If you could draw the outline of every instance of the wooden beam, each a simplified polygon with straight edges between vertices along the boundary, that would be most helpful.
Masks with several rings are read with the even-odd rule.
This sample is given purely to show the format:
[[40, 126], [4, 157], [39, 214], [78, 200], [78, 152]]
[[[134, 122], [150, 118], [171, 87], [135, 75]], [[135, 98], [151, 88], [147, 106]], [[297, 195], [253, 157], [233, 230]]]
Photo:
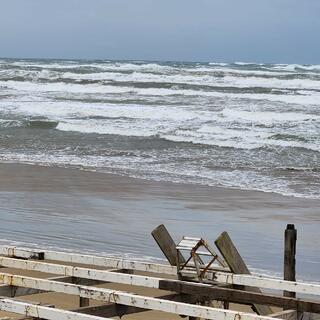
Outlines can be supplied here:
[[286, 310], [282, 311], [279, 312], [275, 313], [274, 313], [268, 316], [272, 317], [285, 320], [298, 320], [301, 318], [298, 318], [298, 312], [295, 310]]
[[[177, 251], [176, 246], [176, 244], [166, 228], [163, 224], [162, 224], [155, 228], [151, 233], [154, 239], [165, 256], [171, 266], [176, 266], [180, 264], [184, 264], [186, 262], [185, 259], [181, 253]], [[197, 318], [193, 317], [189, 317], [189, 320], [197, 320]], [[179, 273], [179, 279], [181, 279], [181, 275]]]
[[[118, 274], [105, 270], [101, 270], [89, 268], [84, 268], [39, 261], [24, 260], [4, 257], [0, 257], [0, 266], [9, 267], [26, 270], [30, 270], [61, 275], [68, 275], [80, 278], [97, 280], [109, 282], [115, 282], [136, 285], [146, 285], [139, 281], [141, 276], [134, 275]], [[235, 285], [255, 287], [261, 287], [267, 289], [292, 291], [297, 293], [315, 295], [320, 295], [320, 285], [304, 282], [295, 282], [272, 278], [266, 278], [261, 276], [241, 274], [233, 274], [225, 272], [215, 271], [209, 271], [207, 280], [213, 282], [218, 282], [231, 285]], [[117, 267], [118, 262], [120, 269], [124, 264], [128, 267], [133, 265], [134, 270], [163, 273], [171, 275], [176, 275], [176, 268], [166, 265], [132, 261], [128, 260], [122, 260], [107, 258], [109, 263]], [[69, 253], [62, 253], [63, 257], [70, 262], [80, 263], [82, 255], [79, 260], [78, 254], [74, 255]], [[89, 256], [85, 260], [89, 262], [94, 260], [95, 256]], [[154, 277], [144, 277], [146, 281], [150, 280], [159, 279]], [[103, 265], [104, 258], [100, 261]], [[45, 255], [48, 253], [45, 250]]]
[[[151, 233], [161, 250], [167, 259], [171, 266], [176, 266], [177, 264], [177, 254], [176, 245], [174, 241], [164, 225], [162, 224], [155, 228]], [[184, 264], [185, 260], [181, 253], [179, 253], [179, 261]]]
[[18, 248], [13, 246], [0, 246], [0, 255], [5, 255], [9, 257], [17, 257], [25, 259], [29, 259], [42, 260], [44, 259], [44, 251], [33, 249], [22, 248]]
[[320, 320], [320, 315], [318, 314], [312, 313], [308, 313], [304, 312], [299, 319], [300, 320]]
[[[236, 274], [251, 274], [249, 270], [237, 249], [229, 236], [227, 232], [223, 232], [216, 240], [215, 243], [221, 254], [228, 265], [231, 271]], [[272, 309], [268, 306], [257, 304], [253, 304], [253, 309], [260, 315], [267, 315], [272, 313]], [[258, 288], [244, 288], [247, 290], [252, 290], [250, 291], [261, 293], [261, 290]]]
[[[97, 280], [89, 279], [85, 279], [77, 277], [72, 277], [72, 283], [80, 285], [85, 285], [94, 286], [107, 283], [106, 281]], [[90, 303], [90, 299], [81, 297], [79, 297], [79, 307], [89, 307]], [[128, 270], [122, 269], [115, 269], [113, 270], [108, 270], [108, 272], [125, 273], [132, 273]]]
[[[128, 306], [116, 304], [106, 304], [99, 306], [93, 306], [80, 308], [72, 311], [76, 312], [94, 315], [104, 317], [115, 317], [117, 316], [122, 317], [123, 315], [127, 315], [131, 314], [145, 312], [150, 310], [148, 309], [135, 307], [133, 306]], [[197, 302], [197, 300], [194, 296], [182, 294], [171, 294], [169, 295], [165, 295], [157, 298], [167, 300], [174, 301], [178, 302], [193, 303]]]
[[25, 302], [17, 301], [10, 299], [2, 298], [0, 301], [0, 310], [13, 313], [24, 315], [27, 317], [33, 317], [38, 319], [57, 320], [110, 320], [112, 319], [103, 318], [95, 316], [77, 313], [60, 309], [52, 308], [48, 307]]
[[[11, 298], [16, 297], [27, 296], [35, 294], [43, 293], [44, 291], [36, 289], [20, 287], [15, 286], [11, 285], [0, 285], [0, 296], [9, 297]], [[104, 281], [95, 280], [89, 279], [82, 279], [66, 276], [62, 276], [57, 277], [51, 277], [47, 279], [50, 280], [62, 282], [73, 283], [81, 285], [91, 285], [89, 286], [105, 283]]]
[[[135, 275], [118, 273], [105, 270], [101, 270], [89, 268], [77, 267], [66, 265], [36, 261], [23, 260], [3, 257], [0, 257], [0, 265], [7, 267], [13, 267], [18, 269], [35, 271], [60, 275], [66, 275], [77, 278], [77, 284], [92, 285], [96, 282], [93, 281], [110, 282], [119, 283], [154, 288], [158, 288], [159, 282], [162, 278], [156, 277]], [[221, 272], [212, 272], [208, 274], [211, 278], [210, 281], [216, 284], [217, 282], [230, 285], [235, 285], [255, 287], [262, 287], [268, 289], [293, 291], [298, 293], [314, 295], [320, 296], [320, 285], [308, 283], [286, 281], [279, 279], [264, 278], [260, 276], [233, 274]], [[207, 287], [204, 283], [203, 286]]]
[[[296, 281], [296, 258], [295, 260], [296, 250], [297, 231], [295, 228], [293, 224], [288, 224], [286, 230], [285, 230], [284, 253], [284, 280], [292, 281]], [[290, 297], [294, 297], [296, 296], [295, 292], [292, 292], [284, 291], [284, 296]]]
[[0, 246], [0, 255], [1, 255], [13, 258], [24, 258], [26, 259], [35, 257], [43, 252], [45, 260], [59, 261], [76, 264], [82, 264], [96, 266], [100, 267], [133, 270], [145, 272], [155, 273], [159, 273], [171, 275], [175, 275], [177, 272], [176, 268], [173, 266], [162, 264], [158, 264], [146, 262], [134, 261], [130, 260], [96, 256], [63, 252], [52, 251], [48, 250], [38, 252], [34, 249], [28, 249], [22, 248], [22, 249], [10, 246]]
[[[12, 298], [14, 297], [18, 297], [42, 293], [43, 291], [35, 289], [29, 288], [20, 287], [9, 285], [0, 285], [0, 296], [8, 297]], [[48, 279], [51, 280], [63, 282], [72, 282], [72, 277], [62, 277], [58, 276], [60, 277], [52, 277]], [[91, 283], [92, 280], [88, 280], [90, 281], [86, 283]]]
[[178, 302], [169, 301], [162, 299], [138, 295], [130, 293], [108, 289], [83, 286], [42, 279], [0, 273], [0, 282], [12, 285], [62, 293], [73, 295], [105, 302], [111, 302], [124, 305], [137, 307], [177, 314], [187, 316], [197, 317], [215, 320], [234, 320], [236, 316], [246, 320], [271, 320], [275, 318], [260, 316], [253, 314], [238, 312], [213, 308], [205, 306], [201, 306]]
[[278, 296], [245, 291], [234, 289], [224, 288], [216, 286], [206, 286], [196, 283], [182, 282], [167, 280], [161, 280], [159, 284], [159, 289], [173, 291], [179, 293], [194, 294], [204, 298], [210, 298], [215, 300], [226, 301], [243, 304], [251, 305], [252, 303], [257, 304], [274, 306], [283, 308], [294, 309], [301, 312], [305, 312], [320, 313], [320, 303], [312, 301], [303, 300], [301, 299]]

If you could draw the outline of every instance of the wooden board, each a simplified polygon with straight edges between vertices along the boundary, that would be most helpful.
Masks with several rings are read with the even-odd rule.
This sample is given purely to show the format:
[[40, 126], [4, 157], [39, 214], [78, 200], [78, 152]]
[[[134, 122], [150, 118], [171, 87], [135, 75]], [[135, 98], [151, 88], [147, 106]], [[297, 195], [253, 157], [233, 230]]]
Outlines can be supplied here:
[[[151, 234], [166, 257], [172, 267], [177, 265], [177, 254], [176, 245], [174, 241], [169, 233], [163, 224], [162, 224], [153, 230]], [[184, 257], [179, 253], [179, 259], [180, 263], [184, 263], [185, 261]]]
[[[221, 254], [228, 265], [231, 271], [236, 274], [250, 274], [250, 272], [244, 261], [233, 243], [227, 232], [223, 232], [216, 240], [215, 243]], [[272, 313], [272, 309], [268, 306], [257, 304], [253, 304], [253, 309], [260, 315], [267, 315]], [[252, 290], [250, 291], [261, 293], [261, 290], [258, 288], [251, 288], [253, 289], [246, 288], [246, 290]]]
[[19, 301], [17, 301], [10, 299], [0, 299], [0, 310], [13, 313], [24, 315], [27, 317], [32, 317], [50, 320], [110, 320], [112, 319], [99, 317], [96, 316], [77, 313], [60, 309], [52, 308]]
[[[6, 284], [11, 285], [61, 293], [73, 295], [77, 295], [81, 297], [92, 299], [108, 303], [114, 303], [146, 309], [166, 312], [181, 315], [216, 320], [233, 320], [238, 317], [244, 320], [272, 320], [275, 318], [261, 316], [253, 314], [245, 313], [202, 306], [150, 297], [119, 291], [108, 289], [91, 287], [65, 283], [49, 280], [1, 273], [0, 278], [1, 282]], [[46, 319], [54, 319], [52, 318], [42, 317]], [[76, 319], [80, 320], [81, 318]]]
[[320, 313], [320, 302], [310, 301], [299, 299], [265, 294], [228, 288], [224, 288], [217, 286], [206, 286], [196, 283], [182, 282], [167, 280], [161, 280], [158, 287], [163, 290], [169, 290], [181, 293], [186, 293], [198, 295], [203, 298], [207, 297], [214, 300], [224, 301], [250, 305], [252, 303], [256, 304], [276, 306], [281, 308], [285, 307], [289, 309], [293, 309], [304, 312]]
[[[151, 287], [156, 288], [158, 285], [158, 281], [164, 278], [147, 276], [131, 275], [113, 272], [109, 270], [100, 270], [92, 268], [82, 267], [77, 267], [70, 265], [66, 265], [41, 261], [24, 260], [4, 257], [0, 257], [0, 266], [11, 268], [55, 274], [63, 276], [66, 275], [79, 278], [79, 284], [92, 285], [88, 280], [96, 281], [122, 283], [127, 284]], [[259, 276], [240, 274], [233, 274], [217, 271], [215, 272], [208, 273], [208, 277], [213, 281], [222, 283], [223, 284], [258, 287], [275, 290], [285, 290], [303, 294], [307, 294], [320, 296], [320, 285], [311, 283], [285, 281], [281, 279], [271, 278], [267, 278]], [[171, 274], [176, 276], [176, 270]], [[153, 268], [151, 262], [150, 264], [151, 268]], [[132, 265], [136, 265], [134, 261]]]
[[[35, 261], [30, 261], [1, 257], [0, 263], [8, 267], [12, 267], [21, 268], [25, 270], [30, 270], [63, 275], [64, 274], [71, 276], [66, 278], [78, 279], [75, 284], [94, 285], [100, 282], [111, 282], [151, 288], [175, 291], [179, 293], [202, 295], [206, 295], [212, 299], [249, 304], [252, 302], [269, 304], [275, 306], [296, 308], [302, 311], [316, 312], [320, 309], [320, 304], [315, 302], [311, 303], [307, 300], [287, 299], [278, 296], [272, 295], [247, 292], [198, 283], [193, 283], [177, 280], [171, 280], [155, 277], [136, 275], [117, 273], [105, 270], [100, 270], [89, 268], [78, 267]], [[279, 290], [296, 287], [296, 289], [304, 293], [309, 292], [320, 294], [320, 286], [318, 285], [303, 283], [294, 283], [277, 279], [272, 279], [255, 277], [251, 279], [254, 276], [222, 274], [218, 274], [217, 278], [227, 282], [254, 285], [265, 284], [270, 287], [276, 288], [280, 286]], [[5, 286], [9, 293], [12, 286]], [[4, 273], [0, 273], [0, 277], [7, 275]], [[246, 281], [243, 281], [246, 277], [250, 279]], [[20, 287], [18, 293], [23, 290]], [[54, 278], [48, 280], [56, 280]], [[65, 277], [61, 279], [64, 281]]]

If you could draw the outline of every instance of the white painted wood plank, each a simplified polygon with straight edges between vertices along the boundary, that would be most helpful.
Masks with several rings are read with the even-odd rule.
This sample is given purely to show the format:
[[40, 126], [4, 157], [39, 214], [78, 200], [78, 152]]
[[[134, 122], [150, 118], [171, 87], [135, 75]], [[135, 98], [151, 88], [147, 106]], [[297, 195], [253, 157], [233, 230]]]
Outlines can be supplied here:
[[25, 248], [19, 248], [12, 246], [0, 246], [0, 255], [4, 255], [10, 257], [16, 257], [29, 259], [42, 257], [43, 255], [43, 251]]
[[[66, 276], [74, 276], [74, 277], [126, 284], [146, 287], [157, 288], [161, 279], [162, 278], [155, 277], [121, 274], [103, 270], [62, 265], [40, 261], [23, 260], [4, 257], [0, 257], [0, 266], [17, 268], [19, 269], [30, 270]], [[320, 285], [307, 283], [286, 281], [279, 279], [266, 278], [258, 276], [234, 274], [221, 272], [215, 272], [210, 274], [211, 279], [222, 283], [258, 287], [268, 289], [292, 291], [299, 293], [316, 295], [320, 295]]]
[[239, 274], [229, 274], [222, 272], [212, 272], [212, 279], [222, 283], [240, 285], [258, 287], [267, 289], [282, 290], [290, 291], [298, 293], [308, 294], [315, 295], [320, 295], [320, 285], [311, 283], [301, 282], [286, 281], [286, 280], [271, 278], [267, 278], [260, 276], [249, 275]]
[[219, 309], [184, 303], [165, 300], [157, 298], [142, 296], [125, 292], [101, 288], [97, 288], [85, 286], [80, 286], [72, 284], [58, 282], [49, 280], [6, 274], [0, 273], [0, 282], [10, 285], [39, 289], [45, 291], [50, 291], [80, 296], [81, 297], [93, 299], [105, 302], [111, 302], [125, 305], [177, 314], [182, 315], [215, 320], [232, 320], [236, 319], [251, 320], [274, 320], [274, 318], [245, 313]]
[[[85, 264], [122, 269], [126, 269], [156, 273], [160, 273], [172, 275], [176, 275], [176, 268], [168, 265], [133, 261], [122, 259], [118, 259], [94, 256], [53, 251], [39, 250], [39, 252], [44, 252], [44, 259]], [[320, 285], [302, 282], [294, 282], [271, 278], [267, 278], [260, 276], [236, 274], [218, 271], [207, 272], [207, 279], [219, 282], [229, 284], [257, 287], [268, 289], [290, 291], [305, 294], [320, 295]], [[0, 254], [4, 255], [22, 257], [29, 257], [37, 253], [35, 250], [30, 249], [0, 246]], [[52, 272], [61, 275], [70, 275], [60, 272]], [[189, 275], [194, 274], [190, 270]], [[105, 280], [109, 282], [113, 280]]]
[[10, 299], [0, 299], [0, 310], [14, 313], [24, 315], [27, 317], [34, 317], [51, 320], [108, 320], [108, 318], [99, 317], [85, 314], [82, 314], [70, 311], [42, 306], [36, 305], [34, 304], [17, 301]]
[[[76, 254], [64, 252], [60, 252], [47, 250], [44, 250], [44, 259], [49, 260], [53, 260], [71, 263], [92, 265], [97, 266], [109, 268], [125, 269], [141, 271], [155, 273], [160, 273], [172, 275], [176, 275], [177, 269], [172, 266], [163, 264], [159, 264], [122, 259], [103, 257], [90, 255]], [[11, 257], [24, 258], [29, 258], [33, 255], [37, 255], [38, 251], [33, 249], [21, 248], [23, 249], [7, 246], [0, 246], [0, 255]]]
[[127, 274], [121, 273], [117, 273], [105, 270], [99, 270], [95, 269], [56, 264], [36, 261], [24, 260], [2, 257], [0, 257], [0, 266], [25, 270], [32, 271], [36, 271], [46, 273], [80, 278], [125, 284], [153, 288], [159, 288], [159, 281], [163, 279], [161, 278], [144, 276]]
[[202, 239], [200, 238], [188, 237], [184, 236], [183, 239], [186, 240], [194, 241], [198, 242]]

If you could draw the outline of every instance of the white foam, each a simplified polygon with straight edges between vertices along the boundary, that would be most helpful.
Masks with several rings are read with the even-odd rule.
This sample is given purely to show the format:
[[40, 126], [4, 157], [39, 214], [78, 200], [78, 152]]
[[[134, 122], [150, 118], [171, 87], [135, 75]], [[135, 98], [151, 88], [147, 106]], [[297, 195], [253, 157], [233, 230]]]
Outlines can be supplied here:
[[85, 80], [108, 81], [115, 81], [120, 83], [131, 82], [150, 83], [148, 82], [182, 84], [199, 85], [216, 87], [255, 88], [266, 88], [287, 89], [320, 90], [320, 80], [296, 79], [261, 78], [257, 75], [249, 77], [239, 77], [227, 75], [228, 76], [221, 77], [213, 75], [172, 74], [174, 75], [160, 74], [154, 74], [138, 72], [134, 72], [130, 74], [126, 74], [114, 72], [108, 72], [85, 74], [76, 74], [67, 72], [60, 76], [65, 79]]
[[140, 119], [166, 121], [174, 121], [178, 122], [183, 121], [207, 121], [211, 118], [212, 113], [208, 111], [197, 110], [186, 106], [175, 107], [139, 105], [103, 104], [99, 103], [94, 104], [77, 102], [45, 102], [37, 103], [29, 102], [13, 103], [9, 106], [2, 105], [0, 101], [0, 106], [9, 112], [24, 115], [50, 117], [54, 120], [61, 121], [71, 119], [95, 117], [104, 117], [117, 120], [117, 118]]
[[236, 100], [242, 99], [249, 100], [263, 100], [277, 102], [283, 102], [289, 104], [312, 105], [318, 105], [320, 97], [320, 92], [301, 91], [300, 94], [274, 94], [242, 93], [228, 93], [211, 91], [179, 89], [171, 88], [172, 89], [162, 88], [135, 88], [127, 86], [117, 87], [119, 86], [92, 84], [83, 85], [79, 84], [51, 83], [40, 84], [28, 82], [8, 81], [4, 82], [0, 80], [0, 85], [8, 90], [16, 90], [19, 92], [29, 92], [30, 94], [37, 94], [56, 93], [58, 92], [66, 94], [94, 94], [115, 95], [124, 94], [149, 97], [184, 96], [233, 99]]
[[294, 191], [291, 187], [290, 182], [285, 180], [253, 171], [229, 170], [231, 171], [211, 170], [208, 168], [196, 166], [192, 166], [185, 167], [179, 164], [168, 166], [155, 163], [153, 159], [130, 158], [130, 161], [123, 157], [114, 157], [80, 156], [61, 154], [55, 154], [51, 155], [38, 153], [33, 155], [21, 153], [20, 154], [6, 153], [1, 152], [0, 155], [0, 161], [17, 161], [25, 163], [33, 163], [49, 165], [84, 167], [89, 170], [100, 171], [113, 173], [117, 169], [124, 174], [135, 177], [168, 181], [167, 180], [179, 183], [191, 183], [204, 184], [214, 186], [221, 186], [246, 190], [257, 190], [267, 192], [278, 193], [289, 196], [302, 197], [313, 199], [320, 199], [319, 193], [309, 194], [305, 194]]
[[295, 72], [293, 71], [301, 70], [307, 72], [316, 72], [320, 71], [320, 65], [310, 65], [292, 64], [277, 64], [273, 66], [272, 65], [272, 69], [279, 70], [290, 71]]
[[279, 122], [292, 122], [311, 121], [315, 120], [316, 121], [320, 121], [320, 117], [319, 115], [303, 113], [291, 112], [278, 112], [258, 111], [236, 110], [228, 108], [225, 108], [222, 113], [223, 117], [228, 121], [238, 120], [242, 121], [251, 122], [258, 124], [272, 125]]
[[[0, 98], [0, 114], [4, 116], [0, 124], [3, 129], [14, 120], [19, 127], [19, 119], [41, 118], [58, 122], [57, 130], [67, 132], [81, 132], [84, 136], [90, 133], [129, 136], [150, 137], [149, 141], [168, 145], [169, 149], [160, 154], [157, 149], [141, 156], [144, 151], [138, 150], [134, 156], [99, 155], [94, 152], [91, 156], [62, 151], [45, 154], [38, 152], [13, 152], [2, 150], [2, 159], [48, 164], [83, 166], [94, 170], [98, 168], [143, 177], [181, 182], [209, 184], [294, 195], [312, 197], [317, 193], [305, 186], [303, 191], [295, 191], [295, 180], [277, 178], [250, 169], [242, 170], [235, 166], [220, 171], [200, 165], [198, 158], [210, 162], [204, 153], [214, 149], [222, 153], [228, 150], [240, 155], [245, 152], [254, 156], [267, 150], [271, 154], [297, 152], [297, 148], [305, 148], [309, 151], [301, 150], [301, 160], [313, 153], [315, 163], [320, 149], [320, 114], [319, 110], [320, 92], [320, 79], [316, 70], [318, 66], [284, 65], [249, 65], [223, 64], [165, 65], [154, 63], [90, 62], [60, 62], [48, 63], [19, 61], [14, 64], [20, 68], [0, 69], [0, 87], [3, 94]], [[190, 153], [182, 155], [183, 162], [174, 161], [174, 151], [183, 150]], [[173, 142], [185, 142], [178, 145], [157, 140], [161, 138]], [[24, 77], [25, 81], [5, 80], [9, 78]], [[186, 142], [203, 145], [191, 147]], [[195, 157], [196, 150], [202, 150], [199, 156]], [[107, 101], [97, 103], [93, 101]]]

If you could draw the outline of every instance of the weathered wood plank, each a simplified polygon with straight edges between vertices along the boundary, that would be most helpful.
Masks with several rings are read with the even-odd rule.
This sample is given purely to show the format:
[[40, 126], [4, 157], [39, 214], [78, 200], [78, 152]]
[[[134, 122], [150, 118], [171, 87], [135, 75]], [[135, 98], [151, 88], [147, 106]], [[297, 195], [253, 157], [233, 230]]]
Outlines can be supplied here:
[[[18, 297], [42, 293], [43, 291], [35, 289], [30, 288], [18, 287], [10, 285], [0, 285], [0, 296], [13, 298], [14, 297]], [[52, 277], [47, 280], [50, 280], [64, 282], [72, 282], [72, 277], [68, 277], [64, 276], [62, 277], [58, 276], [60, 277]], [[95, 280], [86, 280], [86, 284], [92, 283], [92, 281], [95, 282]]]
[[5, 255], [9, 257], [17, 257], [26, 259], [30, 259], [43, 260], [44, 258], [44, 252], [40, 250], [23, 248], [19, 248], [12, 246], [0, 246], [0, 255]]
[[[149, 309], [135, 307], [116, 304], [104, 304], [106, 305], [85, 307], [73, 310], [74, 312], [78, 312], [88, 314], [104, 317], [115, 317], [117, 316], [122, 317], [123, 315], [127, 315], [135, 313], [139, 313], [149, 311]], [[197, 300], [194, 296], [182, 294], [171, 294], [169, 295], [165, 295], [157, 298], [167, 300], [174, 301], [178, 302], [193, 303], [197, 302]]]
[[253, 314], [232, 311], [219, 309], [203, 306], [194, 305], [180, 302], [169, 301], [162, 299], [144, 296], [118, 291], [108, 289], [83, 286], [42, 279], [6, 274], [0, 274], [0, 282], [21, 287], [26, 287], [48, 291], [69, 294], [105, 302], [111, 302], [119, 304], [160, 311], [182, 315], [215, 320], [234, 320], [236, 316], [246, 320], [271, 320], [275, 318], [260, 316]]
[[298, 312], [295, 310], [286, 310], [282, 311], [279, 312], [275, 313], [274, 313], [268, 316], [272, 317], [285, 320], [299, 320], [298, 317]]
[[[236, 274], [251, 274], [249, 270], [234, 244], [229, 236], [227, 232], [223, 232], [216, 240], [215, 243], [221, 254], [228, 265], [231, 271]], [[267, 315], [273, 313], [270, 307], [265, 305], [253, 304], [253, 308], [258, 314], [263, 315]], [[261, 293], [261, 290], [258, 288], [252, 288], [249, 290]], [[248, 290], [248, 288], [245, 289]]]
[[[255, 287], [259, 287], [267, 289], [292, 291], [298, 293], [316, 295], [320, 295], [320, 285], [303, 282], [292, 282], [279, 279], [267, 278], [261, 276], [241, 274], [234, 274], [218, 271], [210, 271], [208, 274], [208, 280], [212, 280], [218, 282], [231, 285], [237, 285]], [[56, 274], [61, 276], [66, 274], [75, 277], [91, 279], [103, 281], [118, 282], [120, 283], [121, 279], [114, 276], [115, 272], [111, 277], [109, 270], [100, 270], [89, 268], [83, 268], [52, 263], [48, 263], [41, 261], [34, 261], [17, 259], [4, 257], [0, 257], [0, 266], [18, 268], [16, 269], [31, 270]], [[157, 272], [172, 275], [176, 275], [176, 268], [171, 266], [125, 260], [107, 258], [110, 263], [116, 269], [118, 262], [120, 269], [123, 265], [130, 266], [134, 266], [134, 269], [126, 268], [124, 269], [153, 272]], [[62, 253], [63, 257], [68, 257], [66, 262], [71, 262], [74, 258], [73, 254], [67, 253]], [[88, 256], [86, 260], [88, 264], [95, 265], [89, 262], [94, 260], [95, 256]], [[85, 263], [80, 259], [76, 253], [75, 263]], [[136, 275], [132, 275], [130, 279], [135, 279]], [[104, 258], [101, 259], [101, 265], [103, 265]], [[154, 279], [152, 276], [147, 278]], [[45, 250], [45, 255], [48, 253]]]
[[[154, 273], [158, 273], [174, 275], [177, 271], [175, 267], [173, 266], [162, 264], [158, 264], [146, 262], [134, 261], [130, 260], [96, 256], [90, 255], [62, 252], [52, 251], [50, 250], [40, 251], [40, 255], [43, 251], [45, 261], [46, 260], [59, 261], [76, 264], [81, 264], [90, 265], [108, 268], [112, 268], [132, 270]], [[18, 248], [10, 246], [0, 246], [0, 255], [15, 258], [22, 258], [31, 259], [39, 253], [34, 249]]]
[[180, 293], [186, 293], [198, 295], [201, 297], [208, 297], [215, 300], [228, 301], [236, 303], [252, 305], [252, 303], [280, 307], [285, 307], [289, 309], [294, 309], [301, 312], [307, 312], [320, 313], [320, 303], [317, 302], [287, 297], [276, 296], [272, 295], [226, 288], [215, 286], [206, 286], [196, 283], [181, 282], [168, 280], [161, 280], [159, 284], [159, 289], [174, 291]]
[[[156, 288], [159, 284], [159, 280], [162, 280], [163, 278], [135, 275], [131, 275], [119, 273], [111, 272], [107, 270], [100, 270], [89, 268], [77, 267], [37, 261], [24, 260], [2, 257], [0, 257], [0, 265], [8, 267], [14, 267], [18, 269], [39, 271], [40, 272], [62, 275], [66, 275], [79, 278], [78, 279], [76, 284], [93, 285], [95, 281], [120, 283], [141, 286]], [[255, 286], [269, 289], [293, 291], [299, 293], [305, 294], [320, 295], [320, 285], [307, 283], [286, 281], [279, 279], [266, 278], [259, 276], [233, 274], [221, 272], [215, 272], [210, 274], [211, 280], [230, 285], [237, 285], [254, 287]]]
[[[9, 297], [11, 298], [16, 297], [27, 296], [35, 294], [43, 293], [44, 291], [36, 289], [20, 287], [15, 286], [11, 285], [0, 285], [0, 296]], [[89, 286], [101, 284], [106, 282], [102, 281], [89, 279], [82, 279], [66, 276], [62, 276], [57, 277], [51, 277], [47, 279], [50, 280], [62, 282], [73, 283], [81, 285], [85, 285]]]
[[[176, 266], [177, 264], [177, 254], [176, 245], [174, 241], [164, 225], [160, 225], [152, 231], [152, 235], [155, 240], [163, 253], [169, 262], [171, 266]], [[179, 252], [179, 261], [184, 264], [185, 260], [184, 257]]]
[[0, 310], [23, 315], [27, 317], [33, 317], [42, 319], [53, 320], [107, 320], [109, 319], [90, 315], [76, 313], [71, 311], [47, 307], [25, 302], [17, 301], [11, 299], [1, 298], [0, 301]]
[[320, 314], [310, 313], [304, 312], [302, 315], [301, 319], [298, 320], [320, 320]]

